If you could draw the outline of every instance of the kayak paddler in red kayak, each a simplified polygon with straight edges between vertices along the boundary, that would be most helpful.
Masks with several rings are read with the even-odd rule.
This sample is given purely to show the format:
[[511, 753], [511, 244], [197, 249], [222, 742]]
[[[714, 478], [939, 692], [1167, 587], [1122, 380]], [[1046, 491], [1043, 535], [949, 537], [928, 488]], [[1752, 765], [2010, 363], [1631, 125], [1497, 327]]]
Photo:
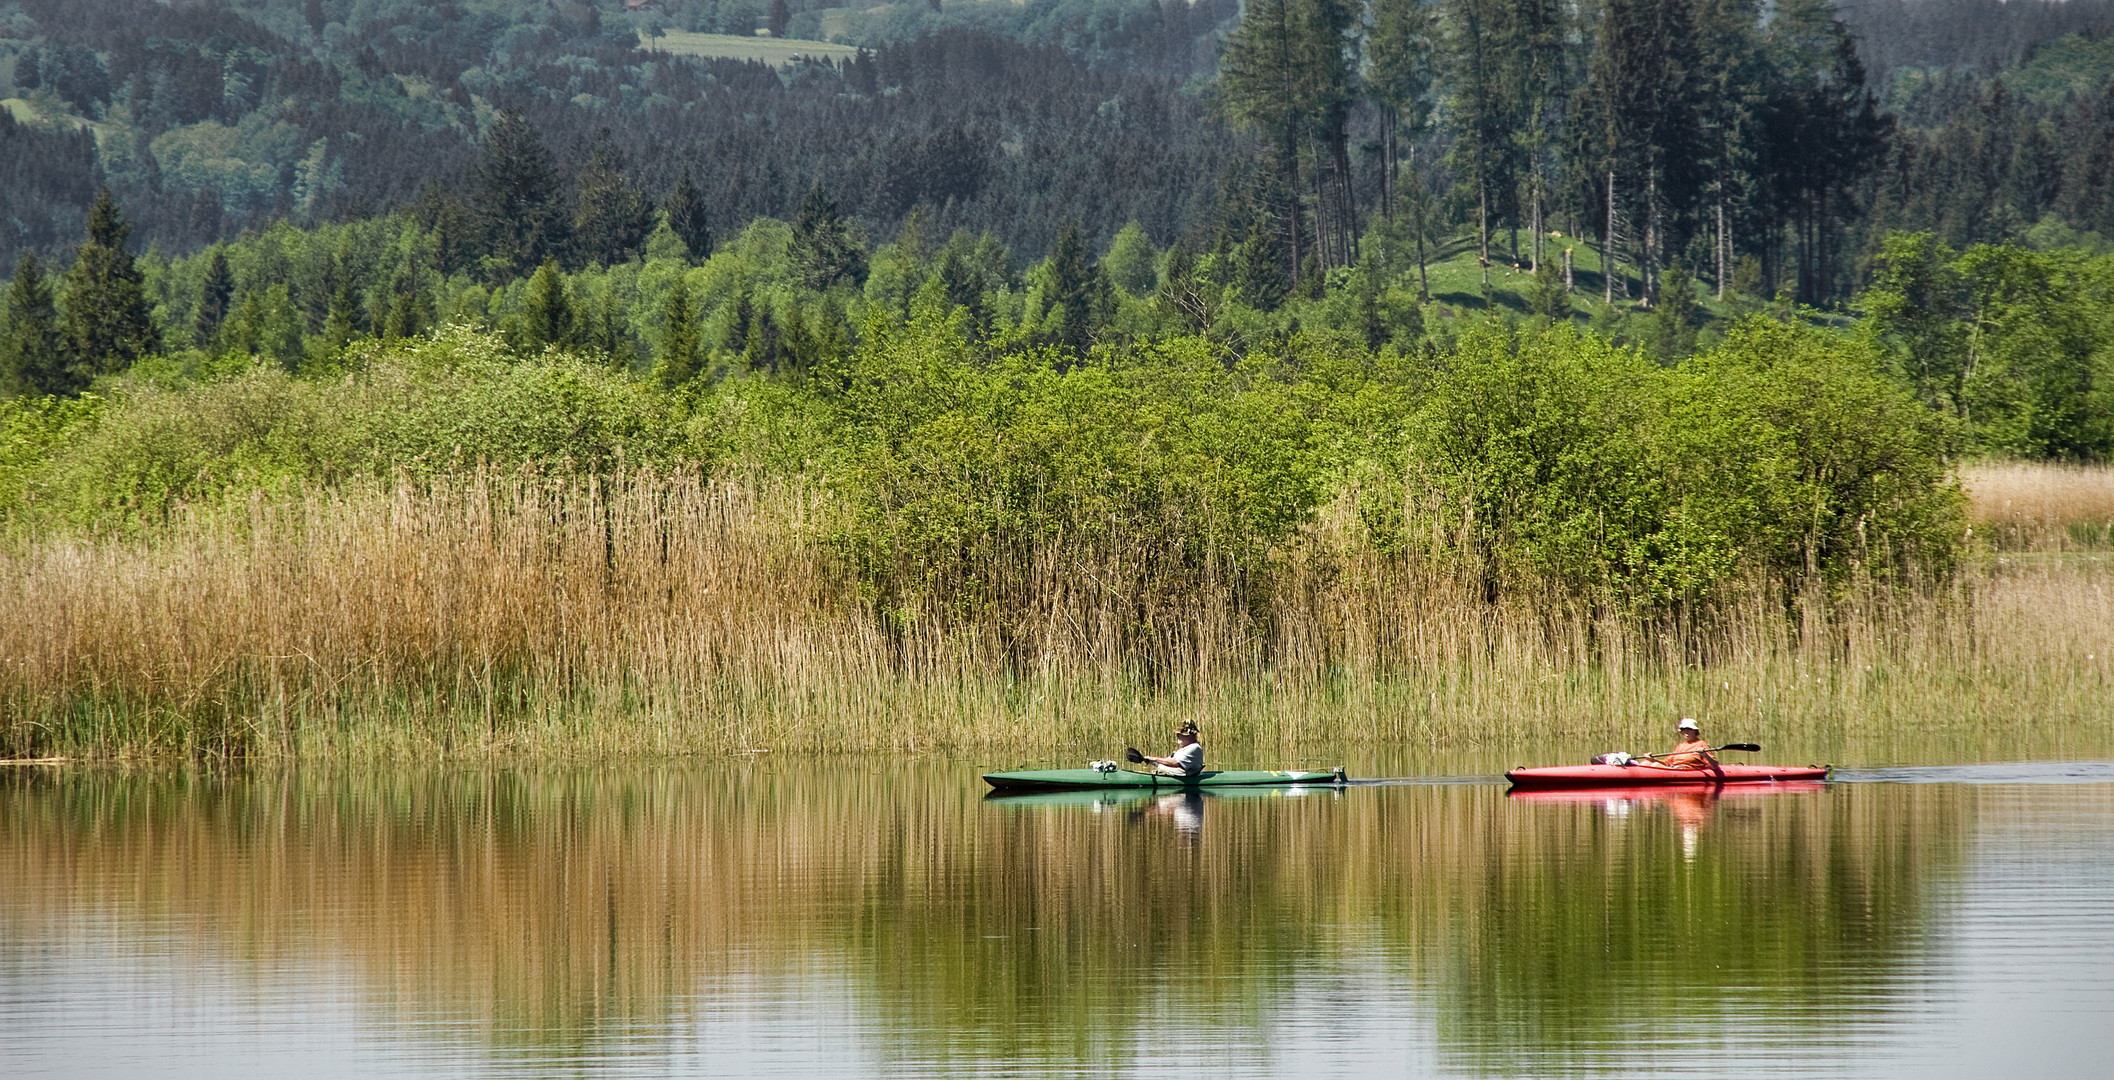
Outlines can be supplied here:
[[1677, 725], [1677, 736], [1679, 740], [1675, 748], [1666, 754], [1650, 756], [1659, 766], [1676, 769], [1703, 770], [1718, 768], [1718, 763], [1710, 751], [1709, 743], [1701, 737], [1698, 723], [1693, 718], [1682, 718]]

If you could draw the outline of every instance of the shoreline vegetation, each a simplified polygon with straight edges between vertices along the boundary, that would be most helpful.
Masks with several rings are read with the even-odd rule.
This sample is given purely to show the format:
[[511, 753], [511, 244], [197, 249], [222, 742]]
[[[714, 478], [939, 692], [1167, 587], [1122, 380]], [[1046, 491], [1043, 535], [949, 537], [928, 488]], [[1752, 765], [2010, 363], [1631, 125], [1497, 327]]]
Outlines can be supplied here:
[[389, 760], [1012, 748], [1025, 752], [1107, 745], [1185, 714], [1203, 716], [1219, 747], [1313, 749], [1393, 743], [1477, 746], [1500, 717], [1507, 737], [1636, 740], [1680, 712], [1776, 737], [1862, 730], [2016, 732], [2027, 722], [2082, 729], [2111, 715], [2113, 471], [2038, 463], [1949, 464], [1955, 432], [1890, 380], [1856, 337], [1762, 317], [1736, 326], [1719, 348], [1670, 368], [1576, 330], [1471, 329], [1448, 351], [1347, 350], [1306, 338], [1235, 360], [1200, 338], [1099, 347], [1085, 360], [985, 353], [954, 311], [865, 326], [859, 343], [797, 381], [739, 378], [664, 390], [560, 349], [523, 359], [495, 335], [464, 328], [353, 350], [335, 376], [295, 378], [267, 365], [194, 387], [8, 405], [7, 538], [0, 552], [0, 754], [19, 759]]

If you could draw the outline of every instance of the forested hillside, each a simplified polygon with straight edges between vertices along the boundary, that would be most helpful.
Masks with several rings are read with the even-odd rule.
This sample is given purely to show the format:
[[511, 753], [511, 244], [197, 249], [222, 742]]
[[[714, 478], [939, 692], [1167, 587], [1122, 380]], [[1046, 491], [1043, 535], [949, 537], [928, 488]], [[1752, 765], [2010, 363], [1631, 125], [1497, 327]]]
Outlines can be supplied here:
[[[487, 328], [524, 355], [549, 346], [589, 353], [671, 389], [741, 375], [799, 380], [887, 322], [952, 309], [962, 338], [998, 356], [1045, 348], [1061, 370], [1105, 347], [1195, 335], [1234, 358], [1320, 340], [1399, 357], [1446, 353], [1473, 319], [1583, 327], [1670, 365], [1717, 344], [1737, 319], [1765, 309], [1865, 336], [1902, 384], [1955, 424], [1958, 447], [2087, 458], [2114, 450], [2103, 307], [2114, 204], [2114, 50], [2103, 0], [2048, 4], [1908, 0], [1841, 13], [1826, 0], [1368, 0], [962, 2], [796, 10], [791, 3], [263, 0], [217, 3], [9, 1], [0, 14], [0, 253], [14, 268], [0, 348], [0, 392], [72, 395], [129, 372], [166, 385], [213, 380], [262, 359], [292, 372], [336, 372], [357, 341], [410, 339], [453, 321]], [[869, 46], [846, 61], [769, 64], [655, 51], [656, 34], [813, 34]], [[1994, 327], [2049, 328], [2058, 330], [1990, 344]]]

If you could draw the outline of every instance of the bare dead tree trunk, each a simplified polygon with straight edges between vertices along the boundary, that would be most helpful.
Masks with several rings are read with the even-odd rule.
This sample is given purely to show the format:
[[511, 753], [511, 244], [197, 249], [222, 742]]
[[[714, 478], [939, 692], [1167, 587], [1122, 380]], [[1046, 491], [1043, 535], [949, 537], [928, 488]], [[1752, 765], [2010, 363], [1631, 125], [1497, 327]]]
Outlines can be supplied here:
[[1602, 237], [1601, 259], [1604, 282], [1604, 302], [1611, 305], [1614, 299], [1615, 266], [1613, 260], [1615, 245], [1614, 238], [1616, 223], [1616, 179], [1614, 171], [1609, 169], [1607, 183], [1607, 206]]

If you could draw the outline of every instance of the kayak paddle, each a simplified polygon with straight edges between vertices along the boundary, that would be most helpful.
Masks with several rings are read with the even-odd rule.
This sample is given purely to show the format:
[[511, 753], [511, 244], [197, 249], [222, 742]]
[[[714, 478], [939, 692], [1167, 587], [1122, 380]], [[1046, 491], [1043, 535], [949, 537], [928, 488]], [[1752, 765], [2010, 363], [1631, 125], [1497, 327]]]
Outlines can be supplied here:
[[1134, 747], [1127, 747], [1125, 753], [1127, 761], [1133, 764], [1139, 764], [1145, 761], [1144, 755]]
[[[1729, 743], [1715, 747], [1709, 747], [1699, 751], [1680, 751], [1680, 753], [1714, 753], [1720, 751], [1757, 752], [1761, 750], [1760, 744], [1748, 743]], [[1653, 754], [1643, 755], [1643, 759], [1656, 761], [1663, 757], [1672, 756], [1673, 752], [1665, 755]]]

